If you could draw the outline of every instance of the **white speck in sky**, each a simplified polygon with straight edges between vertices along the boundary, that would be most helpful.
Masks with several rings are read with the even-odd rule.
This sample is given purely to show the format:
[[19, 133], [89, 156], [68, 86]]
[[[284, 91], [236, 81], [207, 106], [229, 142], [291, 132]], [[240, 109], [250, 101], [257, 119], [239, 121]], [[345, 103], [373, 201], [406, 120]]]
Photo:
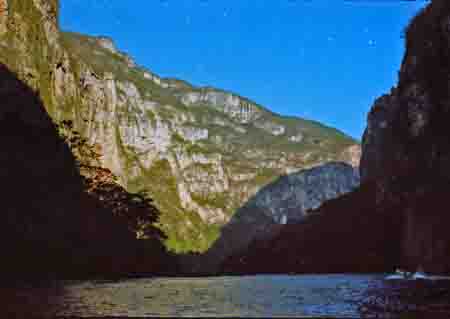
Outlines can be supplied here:
[[376, 41], [374, 40], [369, 40], [368, 43], [369, 46], [375, 46], [376, 45]]

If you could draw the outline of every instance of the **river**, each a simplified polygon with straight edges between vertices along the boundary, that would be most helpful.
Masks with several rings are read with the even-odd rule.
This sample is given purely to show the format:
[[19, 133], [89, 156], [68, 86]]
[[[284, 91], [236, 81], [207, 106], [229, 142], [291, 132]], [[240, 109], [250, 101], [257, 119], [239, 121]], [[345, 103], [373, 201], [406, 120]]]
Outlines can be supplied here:
[[[443, 295], [448, 287], [448, 282], [427, 284], [426, 288], [417, 285], [405, 287], [404, 283], [387, 282], [383, 275], [276, 275], [269, 276], [216, 277], [206, 278], [163, 278], [131, 279], [112, 281], [62, 281], [25, 283], [12, 285], [0, 289], [6, 313], [12, 316], [24, 316], [29, 315], [45, 317], [62, 316], [98, 317], [105, 316], [141, 317], [162, 316], [243, 316], [272, 317], [276, 316], [357, 318], [373, 315], [384, 315], [388, 317], [399, 310], [374, 308], [377, 298], [394, 298], [403, 289], [411, 298], [411, 291], [425, 291]], [[419, 305], [402, 305], [402, 310], [409, 309], [415, 311], [434, 311], [441, 314], [447, 309], [445, 305], [440, 308], [423, 308]], [[410, 300], [395, 300], [396, 307], [403, 303], [414, 303]]]

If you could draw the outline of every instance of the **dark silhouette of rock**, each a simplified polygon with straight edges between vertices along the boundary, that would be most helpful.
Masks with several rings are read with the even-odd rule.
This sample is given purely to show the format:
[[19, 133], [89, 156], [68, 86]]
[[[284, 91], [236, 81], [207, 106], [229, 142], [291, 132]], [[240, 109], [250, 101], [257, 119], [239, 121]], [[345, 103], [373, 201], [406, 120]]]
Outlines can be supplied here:
[[450, 237], [447, 230], [450, 218], [445, 209], [450, 180], [450, 132], [448, 128], [450, 117], [449, 101], [450, 49], [450, 5], [446, 2], [434, 1], [414, 18], [406, 30], [406, 52], [399, 74], [399, 84], [389, 94], [377, 100], [368, 116], [368, 124], [363, 139], [363, 153], [361, 163], [362, 182], [375, 181], [377, 185], [376, 195], [380, 208], [401, 198], [404, 204], [397, 214], [402, 215], [405, 221], [401, 230], [402, 249], [399, 253], [412, 270], [422, 264], [427, 271], [437, 272], [450, 271], [450, 241]]
[[357, 169], [345, 163], [333, 162], [283, 176], [259, 190], [249, 201], [239, 208], [229, 223], [221, 229], [221, 235], [213, 245], [206, 253], [180, 257], [185, 271], [196, 274], [221, 274], [221, 264], [229, 257], [243, 252], [252, 254], [251, 242], [268, 242], [277, 235], [284, 225], [296, 223], [308, 218], [309, 212], [327, 200], [338, 197], [356, 188], [359, 184], [359, 174]]
[[[161, 244], [161, 233], [152, 226], [146, 230], [147, 240], [137, 240], [133, 227], [142, 220], [150, 225], [158, 218], [158, 212], [148, 199], [128, 193], [111, 179], [110, 172], [96, 167], [80, 167], [67, 144], [58, 132], [58, 128], [49, 117], [38, 95], [4, 66], [0, 64], [0, 99], [2, 106], [0, 110], [0, 167], [2, 207], [0, 229], [0, 250], [2, 254], [0, 274], [8, 279], [28, 277], [50, 277], [121, 276], [136, 273], [156, 274], [168, 272], [173, 263]], [[91, 171], [84, 176], [79, 173], [87, 169]]]
[[450, 4], [446, 1], [434, 1], [417, 15], [406, 29], [406, 51], [399, 74], [399, 83], [389, 94], [377, 99], [368, 116], [368, 122], [362, 142], [362, 156], [360, 167], [362, 186], [352, 193], [326, 203], [302, 223], [285, 226], [275, 238], [269, 241], [255, 242], [245, 252], [228, 259], [223, 266], [224, 271], [234, 273], [277, 272], [324, 272], [389, 271], [400, 266], [412, 271], [420, 267], [431, 273], [450, 273], [450, 215], [446, 209], [450, 195], [450, 131], [448, 127], [450, 120]]
[[350, 193], [324, 203], [319, 209], [310, 212], [309, 217], [298, 223], [283, 226], [275, 237], [269, 240], [255, 241], [250, 245], [246, 251], [232, 256], [223, 263], [221, 271], [226, 274], [283, 273], [329, 273], [352, 272], [380, 272], [389, 269], [391, 264], [398, 264], [398, 253], [399, 246], [397, 232], [401, 219], [384, 211], [376, 211], [375, 200], [373, 189], [375, 185], [366, 185]]

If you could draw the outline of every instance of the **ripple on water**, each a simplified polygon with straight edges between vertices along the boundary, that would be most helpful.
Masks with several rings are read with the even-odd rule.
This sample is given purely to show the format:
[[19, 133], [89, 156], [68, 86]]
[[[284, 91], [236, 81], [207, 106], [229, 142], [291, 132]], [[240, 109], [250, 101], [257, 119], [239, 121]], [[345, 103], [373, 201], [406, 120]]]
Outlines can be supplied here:
[[[165, 278], [137, 279], [118, 281], [63, 281], [48, 287], [31, 285], [11, 288], [2, 288], [2, 295], [9, 305], [8, 312], [18, 315], [28, 313], [67, 316], [249, 316], [286, 316], [353, 317], [396, 314], [400, 311], [417, 311], [433, 313], [448, 311], [448, 298], [445, 302], [446, 288], [436, 284], [425, 286], [414, 286], [410, 284], [386, 282], [383, 275], [301, 275], [299, 276], [259, 276], [196, 278]], [[434, 302], [428, 303], [426, 307], [420, 303], [420, 298], [431, 298]]]

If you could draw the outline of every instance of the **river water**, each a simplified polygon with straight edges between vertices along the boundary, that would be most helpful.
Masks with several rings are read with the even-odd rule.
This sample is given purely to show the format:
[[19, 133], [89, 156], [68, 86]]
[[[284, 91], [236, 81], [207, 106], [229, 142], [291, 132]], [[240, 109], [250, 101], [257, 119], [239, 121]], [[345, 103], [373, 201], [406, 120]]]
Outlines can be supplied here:
[[[357, 318], [372, 314], [389, 316], [391, 310], [369, 310], [377, 293], [385, 296], [400, 289], [405, 289], [409, 295], [414, 288], [423, 291], [423, 287], [407, 287], [384, 280], [385, 275], [281, 275], [272, 276], [213, 277], [209, 278], [165, 278], [131, 279], [115, 281], [69, 281], [26, 283], [0, 288], [1, 295], [6, 313], [13, 316], [37, 315], [42, 317], [65, 316], [95, 317], [108, 316], [125, 316], [140, 317], [163, 316], [245, 316], [272, 317], [276, 316]], [[433, 284], [432, 288], [426, 287], [427, 291], [440, 292], [444, 291], [440, 284]]]

